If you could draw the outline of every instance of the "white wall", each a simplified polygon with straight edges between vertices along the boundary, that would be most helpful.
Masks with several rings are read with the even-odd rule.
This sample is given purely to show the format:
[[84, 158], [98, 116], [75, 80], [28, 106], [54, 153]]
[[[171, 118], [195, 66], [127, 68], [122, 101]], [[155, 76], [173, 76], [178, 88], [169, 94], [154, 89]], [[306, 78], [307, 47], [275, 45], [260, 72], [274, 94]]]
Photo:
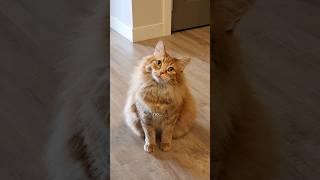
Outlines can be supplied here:
[[111, 28], [118, 32], [130, 40], [132, 39], [132, 29], [133, 25], [132, 10], [132, 3], [131, 5], [132, 0], [110, 0], [110, 24]]
[[111, 16], [117, 18], [121, 21], [126, 25], [131, 27], [133, 23], [132, 22], [132, 15], [131, 0], [111, 0], [110, 3], [110, 12]]
[[110, 27], [131, 41], [135, 42], [153, 38], [155, 38], [171, 34], [171, 0], [111, 0], [110, 3]]

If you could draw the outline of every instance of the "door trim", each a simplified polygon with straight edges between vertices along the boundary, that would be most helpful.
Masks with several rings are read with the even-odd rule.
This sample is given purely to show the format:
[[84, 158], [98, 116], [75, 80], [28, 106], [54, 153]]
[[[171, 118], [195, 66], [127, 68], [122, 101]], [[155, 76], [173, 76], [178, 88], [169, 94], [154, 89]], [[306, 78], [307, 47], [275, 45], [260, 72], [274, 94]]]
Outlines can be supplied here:
[[162, 14], [163, 14], [162, 18], [163, 24], [164, 25], [163, 28], [163, 35], [166, 36], [171, 35], [171, 31], [172, 15], [172, 8], [173, 0], [163, 0], [163, 9]]
[[135, 27], [132, 30], [132, 42], [137, 42], [149, 39], [158, 38], [165, 36], [170, 36], [171, 34], [172, 12], [172, 4], [173, 0], [163, 0], [162, 3], [162, 17], [161, 22], [158, 23]]
[[[127, 25], [120, 20], [119, 18], [111, 16], [110, 19], [110, 27], [132, 42], [136, 42], [146, 40], [148, 39], [159, 38], [163, 36], [170, 36], [171, 34], [172, 12], [172, 4], [173, 0], [163, 0], [162, 3], [162, 18], [158, 20], [162, 21], [160, 22], [155, 22], [155, 24], [149, 24], [141, 26], [138, 26], [134, 27], [132, 22], [132, 24], [131, 25]], [[131, 18], [134, 19], [135, 12], [131, 12]]]

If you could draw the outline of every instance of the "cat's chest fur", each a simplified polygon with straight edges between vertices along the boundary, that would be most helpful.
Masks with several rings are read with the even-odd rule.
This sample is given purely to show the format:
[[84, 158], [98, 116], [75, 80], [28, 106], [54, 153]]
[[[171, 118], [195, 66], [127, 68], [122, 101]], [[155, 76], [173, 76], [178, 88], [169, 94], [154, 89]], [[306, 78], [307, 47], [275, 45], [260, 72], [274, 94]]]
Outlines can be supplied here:
[[[153, 104], [166, 107], [168, 108], [163, 110], [167, 111], [171, 110], [169, 109], [175, 108], [181, 105], [182, 101], [182, 93], [180, 93], [180, 91], [178, 87], [166, 86], [155, 85], [151, 85], [145, 88], [144, 89], [142, 93], [144, 97], [145, 95], [149, 101], [150, 100]], [[155, 113], [157, 112], [152, 112]]]
[[149, 119], [153, 125], [157, 128], [161, 128], [166, 121], [169, 121], [171, 116], [173, 116], [178, 110], [181, 106], [182, 102], [182, 94], [177, 87], [165, 87], [157, 85], [150, 85], [142, 88], [141, 92], [141, 96], [145, 97], [145, 101], [146, 100], [150, 101], [152, 105], [162, 107], [157, 111], [153, 111], [144, 109], [144, 115], [148, 117], [147, 119]]
[[172, 102], [174, 99], [174, 92], [173, 88], [163, 87], [154, 85], [148, 88], [146, 88], [146, 93], [148, 93], [151, 97], [149, 98], [152, 98], [154, 103], [163, 104], [167, 104], [172, 103]]

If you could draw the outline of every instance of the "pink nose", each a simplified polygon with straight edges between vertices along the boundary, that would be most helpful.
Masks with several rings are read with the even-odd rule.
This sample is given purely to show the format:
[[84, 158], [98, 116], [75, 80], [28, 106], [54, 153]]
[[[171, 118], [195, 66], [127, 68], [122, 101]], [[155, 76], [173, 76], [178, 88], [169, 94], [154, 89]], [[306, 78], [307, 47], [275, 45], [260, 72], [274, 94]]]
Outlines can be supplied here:
[[164, 72], [160, 72], [160, 75], [164, 74]]

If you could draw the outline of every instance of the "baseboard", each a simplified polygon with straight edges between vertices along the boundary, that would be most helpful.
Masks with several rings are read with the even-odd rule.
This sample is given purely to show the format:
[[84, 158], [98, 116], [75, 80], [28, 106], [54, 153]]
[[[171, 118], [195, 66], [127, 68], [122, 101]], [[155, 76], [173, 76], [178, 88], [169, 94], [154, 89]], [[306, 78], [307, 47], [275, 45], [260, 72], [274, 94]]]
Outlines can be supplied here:
[[132, 28], [128, 26], [121, 21], [117, 18], [112, 16], [110, 16], [110, 27], [117, 32], [126, 38], [131, 41], [133, 41], [133, 37]]
[[159, 23], [143, 26], [136, 27], [132, 28], [128, 26], [122, 22], [117, 18], [111, 16], [110, 19], [110, 27], [117, 32], [132, 42], [136, 42], [150, 39], [157, 38], [168, 35], [171, 35], [165, 33], [165, 27], [163, 23]]
[[150, 39], [161, 37], [165, 35], [164, 32], [164, 24], [162, 23], [158, 23], [156, 24], [152, 24], [150, 25], [137, 27], [133, 28], [133, 42], [141, 41], [145, 40]]

